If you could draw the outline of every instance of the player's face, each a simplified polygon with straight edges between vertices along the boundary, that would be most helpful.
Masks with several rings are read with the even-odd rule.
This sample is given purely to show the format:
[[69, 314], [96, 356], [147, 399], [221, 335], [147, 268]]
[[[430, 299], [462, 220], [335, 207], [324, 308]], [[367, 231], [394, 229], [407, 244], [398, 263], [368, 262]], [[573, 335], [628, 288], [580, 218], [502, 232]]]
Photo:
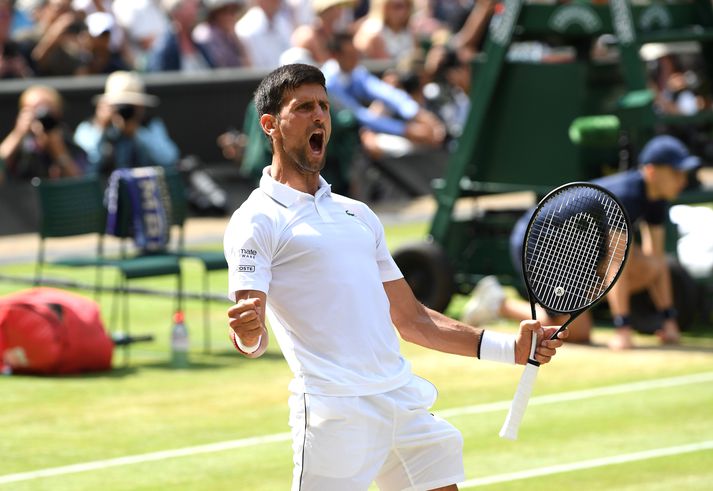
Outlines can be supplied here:
[[277, 118], [277, 134], [273, 141], [276, 153], [287, 160], [286, 165], [294, 164], [301, 173], [318, 173], [324, 167], [326, 155], [326, 149], [331, 133], [331, 121], [329, 111], [329, 103], [325, 89], [319, 84], [304, 85], [285, 95], [282, 107]]
[[665, 165], [655, 166], [657, 188], [660, 197], [669, 201], [676, 199], [686, 186], [688, 181], [687, 173]]

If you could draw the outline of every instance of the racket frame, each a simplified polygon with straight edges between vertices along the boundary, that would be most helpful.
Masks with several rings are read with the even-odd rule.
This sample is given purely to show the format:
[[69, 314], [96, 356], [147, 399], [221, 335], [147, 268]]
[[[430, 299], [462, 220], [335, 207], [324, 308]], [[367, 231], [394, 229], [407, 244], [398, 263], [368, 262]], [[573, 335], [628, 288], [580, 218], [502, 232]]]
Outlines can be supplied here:
[[[598, 184], [582, 181], [575, 181], [560, 186], [551, 191], [540, 200], [529, 221], [524, 235], [521, 260], [523, 277], [531, 307], [532, 319], [536, 321], [536, 303], [548, 311], [560, 314], [569, 314], [569, 319], [549, 338], [554, 340], [560, 332], [564, 331], [570, 323], [585, 311], [595, 305], [604, 298], [617, 281], [623, 270], [627, 261], [632, 240], [631, 223], [628, 213], [618, 198], [608, 190]], [[533, 291], [527, 271], [526, 266], [527, 245], [531, 229], [542, 208], [549, 202], [552, 196], [558, 194], [571, 187], [582, 187], [594, 189], [605, 194], [616, 203], [622, 212], [627, 232], [627, 243], [624, 249], [624, 256], [618, 270], [604, 291], [594, 300], [583, 307], [574, 310], [566, 311], [546, 307]], [[527, 362], [539, 366], [539, 362], [534, 359], [534, 354], [531, 349], [531, 359]]]

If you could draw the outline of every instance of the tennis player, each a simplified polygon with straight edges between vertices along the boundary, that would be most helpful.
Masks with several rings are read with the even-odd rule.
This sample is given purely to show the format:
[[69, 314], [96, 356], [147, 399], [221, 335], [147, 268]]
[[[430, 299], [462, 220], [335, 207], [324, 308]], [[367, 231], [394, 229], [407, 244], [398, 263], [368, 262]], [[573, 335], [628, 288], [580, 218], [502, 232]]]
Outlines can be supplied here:
[[[701, 166], [700, 158], [691, 154], [681, 141], [669, 135], [659, 135], [647, 142], [638, 157], [639, 167], [590, 181], [607, 189], [619, 199], [629, 216], [631, 223], [639, 228], [640, 243], [634, 243], [621, 276], [606, 296], [616, 330], [609, 343], [610, 349], [621, 350], [634, 348], [630, 314], [630, 298], [635, 293], [647, 290], [661, 320], [661, 327], [656, 333], [663, 344], [679, 343], [680, 333], [673, 298], [671, 278], [665, 252], [665, 225], [670, 202], [676, 199], [687, 185], [690, 174]], [[517, 320], [531, 316], [529, 303], [506, 297], [494, 277], [485, 277], [476, 287], [470, 300], [464, 309], [464, 320], [472, 325], [489, 322], [498, 316]], [[522, 245], [531, 212], [527, 212], [516, 224], [510, 238], [511, 258], [517, 269], [522, 270]], [[568, 341], [589, 343], [592, 323], [591, 314], [585, 313], [572, 322]], [[547, 323], [563, 323], [566, 316], [543, 312], [537, 316]]]
[[366, 490], [374, 480], [382, 490], [454, 490], [464, 478], [461, 435], [453, 426], [428, 412], [438, 395], [433, 385], [411, 373], [410, 364], [400, 354], [396, 329], [403, 339], [439, 351], [514, 364], [526, 364], [532, 332], [542, 340], [536, 351], [537, 362], [548, 363], [563, 341], [547, 340], [557, 328], [544, 328], [536, 321], [522, 321], [517, 335], [507, 335], [469, 326], [428, 309], [417, 301], [386, 247], [383, 228], [375, 214], [363, 203], [333, 193], [320, 175], [331, 130], [328, 98], [322, 72], [307, 64], [284, 65], [264, 77], [254, 96], [262, 130], [271, 140], [274, 156], [265, 169], [258, 187], [233, 215], [225, 234], [225, 253], [229, 266], [229, 297], [237, 303], [228, 310], [230, 334], [237, 349], [250, 359], [264, 354], [268, 344], [266, 315], [294, 377], [290, 384], [290, 417], [294, 455], [293, 490]]

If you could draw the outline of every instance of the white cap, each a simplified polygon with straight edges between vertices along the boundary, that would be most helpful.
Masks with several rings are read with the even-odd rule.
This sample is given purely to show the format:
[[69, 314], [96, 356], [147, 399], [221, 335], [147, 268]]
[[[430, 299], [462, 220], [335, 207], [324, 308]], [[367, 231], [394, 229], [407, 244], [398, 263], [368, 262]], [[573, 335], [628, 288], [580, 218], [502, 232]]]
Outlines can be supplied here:
[[95, 12], [88, 15], [85, 20], [89, 34], [93, 37], [97, 37], [112, 30], [115, 24], [114, 16], [105, 12]]

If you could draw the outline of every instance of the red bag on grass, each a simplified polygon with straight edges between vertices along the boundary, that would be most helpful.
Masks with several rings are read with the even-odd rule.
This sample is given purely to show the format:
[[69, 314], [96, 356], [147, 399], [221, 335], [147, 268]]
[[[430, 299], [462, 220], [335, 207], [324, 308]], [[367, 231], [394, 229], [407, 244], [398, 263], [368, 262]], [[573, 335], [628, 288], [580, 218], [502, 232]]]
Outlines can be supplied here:
[[110, 370], [114, 345], [102, 323], [98, 304], [92, 300], [73, 293], [53, 288], [40, 287], [14, 293], [0, 298], [0, 364], [5, 372], [42, 375], [63, 374]]

